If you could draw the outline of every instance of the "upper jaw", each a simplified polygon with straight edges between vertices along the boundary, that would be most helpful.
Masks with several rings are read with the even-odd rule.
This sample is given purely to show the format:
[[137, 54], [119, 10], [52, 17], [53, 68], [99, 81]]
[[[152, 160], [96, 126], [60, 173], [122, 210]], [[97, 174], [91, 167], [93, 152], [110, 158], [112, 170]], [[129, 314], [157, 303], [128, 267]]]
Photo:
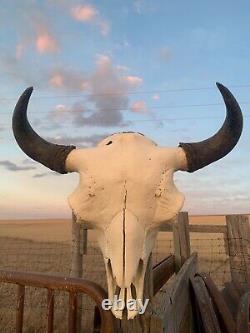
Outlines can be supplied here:
[[[133, 319], [139, 314], [140, 310], [140, 305], [143, 301], [144, 281], [147, 266], [147, 262], [140, 260], [140, 261], [136, 275], [134, 279], [129, 286], [121, 286], [121, 287], [117, 285], [116, 280], [113, 275], [110, 259], [104, 258], [107, 277], [108, 291], [108, 295], [109, 299], [113, 304], [111, 310], [113, 314], [116, 318], [121, 319], [127, 314], [127, 319]], [[114, 300], [119, 300], [123, 302], [125, 306], [124, 310], [116, 307]], [[127, 305], [130, 300], [133, 300], [136, 305], [136, 309], [127, 308]]]

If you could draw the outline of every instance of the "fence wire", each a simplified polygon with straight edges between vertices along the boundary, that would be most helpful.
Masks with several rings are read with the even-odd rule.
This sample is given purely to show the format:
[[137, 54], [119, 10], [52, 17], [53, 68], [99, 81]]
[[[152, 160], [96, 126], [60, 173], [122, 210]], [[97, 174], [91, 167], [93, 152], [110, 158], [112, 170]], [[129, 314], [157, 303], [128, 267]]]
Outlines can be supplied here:
[[[71, 263], [71, 242], [42, 242], [16, 238], [0, 237], [0, 269], [6, 269], [39, 272], [50, 274], [69, 275]], [[231, 280], [229, 251], [228, 244], [222, 236], [218, 238], [215, 234], [210, 237], [198, 234], [191, 234], [191, 252], [198, 252], [199, 260], [199, 271], [203, 271], [209, 273], [219, 288], [222, 288], [225, 283]], [[44, 332], [46, 325], [46, 290], [34, 288], [26, 288], [24, 328], [24, 332], [30, 333], [35, 332]], [[87, 253], [83, 257], [83, 278], [94, 281], [106, 288], [106, 277], [104, 265], [101, 253], [97, 245], [96, 241], [88, 240]], [[14, 332], [15, 320], [16, 286], [4, 284], [0, 284], [0, 332]], [[55, 316], [55, 332], [66, 332], [68, 300], [67, 293], [56, 293]], [[157, 239], [153, 253], [153, 262], [154, 264], [173, 252], [173, 242], [171, 233], [160, 232]], [[93, 314], [94, 303], [85, 296], [83, 296], [82, 310], [82, 325], [86, 332], [92, 332]], [[242, 269], [246, 268], [242, 262]], [[238, 249], [239, 252], [245, 249]]]

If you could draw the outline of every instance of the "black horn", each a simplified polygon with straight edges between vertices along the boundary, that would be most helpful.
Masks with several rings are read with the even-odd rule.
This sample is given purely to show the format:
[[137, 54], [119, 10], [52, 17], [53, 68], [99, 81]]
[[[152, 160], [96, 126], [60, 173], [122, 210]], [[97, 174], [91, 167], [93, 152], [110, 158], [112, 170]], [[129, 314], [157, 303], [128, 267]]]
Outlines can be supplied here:
[[234, 97], [230, 91], [220, 83], [216, 83], [217, 86], [224, 100], [226, 107], [226, 117], [222, 127], [220, 129], [215, 135], [206, 140], [200, 142], [186, 143], [180, 143], [179, 146], [182, 147], [185, 152], [187, 160], [187, 172], [193, 172], [206, 166], [220, 159], [229, 153], [234, 147], [237, 143], [242, 133], [243, 121], [242, 113], [239, 105]]
[[14, 110], [12, 121], [12, 126], [14, 135], [17, 142], [20, 147], [28, 156], [34, 160], [39, 162], [52, 170], [63, 174], [67, 172], [65, 165], [66, 159], [68, 155], [72, 150], [76, 148], [75, 146], [69, 146], [59, 145], [48, 142], [39, 136], [32, 128], [27, 118], [27, 109], [29, 100], [32, 93], [33, 89], [32, 87], [26, 89], [20, 97], [18, 101]]

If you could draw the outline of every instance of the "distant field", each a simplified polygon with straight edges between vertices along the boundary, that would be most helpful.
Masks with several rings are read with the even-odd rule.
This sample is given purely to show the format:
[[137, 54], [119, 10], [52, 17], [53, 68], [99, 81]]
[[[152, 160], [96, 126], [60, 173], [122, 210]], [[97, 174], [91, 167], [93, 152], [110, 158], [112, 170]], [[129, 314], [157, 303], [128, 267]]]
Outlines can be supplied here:
[[70, 241], [71, 237], [71, 220], [56, 220], [51, 220], [0, 220], [0, 237], [10, 237], [34, 240], [41, 241]]
[[[5, 269], [9, 269], [42, 272], [52, 274], [68, 275], [70, 270], [71, 246], [71, 220], [52, 220], [0, 220], [0, 268]], [[197, 234], [191, 234], [191, 243], [192, 251], [198, 251], [200, 262], [200, 270], [209, 272], [220, 287], [230, 279], [228, 260], [228, 256], [225, 250], [223, 238], [218, 234]], [[26, 326], [24, 332], [30, 333], [35, 332], [44, 332], [45, 328], [45, 317], [46, 310], [45, 303], [46, 297], [43, 291], [28, 288], [26, 304]], [[106, 287], [106, 281], [102, 257], [96, 243], [94, 231], [89, 231], [88, 253], [84, 258], [84, 278], [92, 280]], [[3, 285], [0, 288], [0, 332], [14, 332], [15, 287]], [[159, 261], [173, 251], [172, 233], [160, 232], [158, 238], [154, 251], [153, 258], [154, 262]], [[55, 319], [55, 332], [66, 332], [65, 321], [67, 317], [67, 299], [65, 295], [61, 295], [57, 297], [57, 311]], [[190, 223], [195, 224], [225, 224], [225, 216], [190, 216]], [[93, 312], [93, 305], [90, 301], [85, 299], [84, 302], [84, 326], [86, 332], [91, 332], [90, 325]]]
[[[40, 241], [71, 241], [71, 219], [46, 219], [44, 220], [0, 220], [0, 237], [7, 237], [22, 238]], [[219, 215], [214, 216], [190, 216], [189, 218], [191, 224], [225, 224], [225, 216]]]

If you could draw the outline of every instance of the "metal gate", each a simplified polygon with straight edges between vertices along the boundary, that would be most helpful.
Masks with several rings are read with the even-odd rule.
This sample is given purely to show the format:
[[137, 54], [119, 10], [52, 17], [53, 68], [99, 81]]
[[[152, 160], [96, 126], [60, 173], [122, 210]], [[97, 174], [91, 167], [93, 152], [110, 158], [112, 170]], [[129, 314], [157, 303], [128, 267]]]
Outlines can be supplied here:
[[18, 286], [17, 291], [16, 322], [16, 333], [22, 333], [23, 327], [24, 306], [25, 296], [25, 286], [40, 288], [47, 288], [47, 310], [46, 314], [47, 320], [47, 333], [53, 333], [54, 311], [54, 295], [55, 291], [65, 291], [69, 293], [68, 310], [68, 333], [76, 333], [77, 327], [78, 296], [82, 294], [88, 295], [96, 304], [96, 308], [97, 316], [101, 318], [100, 330], [97, 326], [94, 330], [95, 332], [106, 333], [115, 333], [114, 318], [110, 311], [104, 311], [101, 306], [102, 300], [108, 297], [106, 291], [99, 285], [91, 281], [78, 278], [74, 278], [55, 276], [26, 272], [10, 271], [0, 270], [0, 283], [6, 283], [15, 284]]

